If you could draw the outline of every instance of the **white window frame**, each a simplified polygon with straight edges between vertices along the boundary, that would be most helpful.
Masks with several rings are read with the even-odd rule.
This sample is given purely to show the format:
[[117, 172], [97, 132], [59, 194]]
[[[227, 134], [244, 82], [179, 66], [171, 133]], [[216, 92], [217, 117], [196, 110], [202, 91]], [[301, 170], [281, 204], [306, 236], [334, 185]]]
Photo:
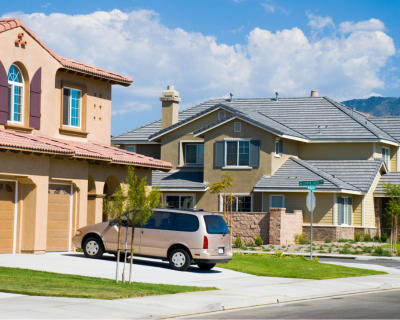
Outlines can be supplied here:
[[[185, 164], [188, 165], [204, 165], [204, 143], [188, 143], [186, 144], [185, 144], [184, 161]], [[186, 159], [187, 153], [187, 146], [189, 146], [189, 145], [193, 146], [194, 144], [196, 147], [196, 160], [197, 162], [198, 152], [198, 146], [203, 146], [203, 163], [197, 163], [199, 162], [193, 163], [188, 163]]]
[[192, 193], [188, 194], [164, 194], [164, 204], [168, 203], [167, 202], [167, 196], [179, 196], [179, 208], [177, 209], [180, 209], [181, 200], [181, 196], [192, 196], [193, 198], [193, 209], [195, 209], [197, 204], [196, 199], [196, 194]]
[[[253, 212], [254, 200], [253, 193], [232, 193], [233, 196], [250, 196], [251, 198], [251, 211], [249, 212]], [[219, 212], [223, 212], [224, 196], [223, 192], [222, 194], [221, 192], [219, 195]], [[236, 202], [236, 210], [237, 210], [238, 202]], [[228, 197], [230, 194], [227, 193], [226, 196]], [[238, 212], [239, 211], [232, 211], [234, 212]]]
[[[132, 152], [136, 152], [134, 153], [138, 152], [136, 151], [137, 147], [136, 145], [127, 145], [126, 147], [126, 151]], [[134, 148], [134, 151], [128, 150], [128, 148]]]
[[179, 143], [179, 148], [178, 163], [178, 167], [204, 167], [204, 165], [203, 164], [193, 165], [190, 164], [186, 165], [185, 163], [185, 159], [183, 149], [185, 144], [204, 144], [204, 139], [201, 139], [197, 140], [180, 140]]
[[226, 111], [224, 110], [219, 110], [218, 113], [218, 120], [221, 120], [226, 118]]
[[[22, 83], [12, 81], [8, 80], [8, 84], [11, 89], [11, 97], [9, 97], [11, 100], [11, 108], [9, 118], [12, 119], [7, 121], [9, 122], [22, 124], [24, 122], [24, 118], [25, 92], [25, 84], [23, 75], [21, 69], [15, 64], [11, 64], [20, 72], [22, 80]], [[17, 121], [13, 120], [14, 116], [14, 96], [15, 96], [14, 92], [14, 88], [15, 86], [23, 88], [22, 89], [22, 98], [21, 117], [21, 121]], [[8, 78], [8, 73], [7, 76]]]
[[[386, 147], [382, 147], [382, 156], [384, 160], [387, 167], [388, 171], [390, 171], [390, 148]], [[386, 153], [388, 158], [388, 162], [386, 162], [385, 155], [383, 154], [383, 150], [386, 150], [385, 154]]]
[[[348, 220], [348, 210], [345, 210], [344, 207], [344, 202], [342, 206], [344, 216], [343, 217], [343, 221], [347, 221], [339, 226], [352, 226], [352, 221], [351, 222], [349, 225]], [[343, 199], [347, 199], [351, 198], [353, 203], [353, 198], [354, 197], [349, 196], [345, 196], [341, 195], [340, 197]], [[353, 221], [353, 204], [351, 206], [352, 219]], [[338, 213], [338, 218], [341, 213], [339, 211]], [[348, 203], [348, 200], [347, 201]]]
[[[62, 98], [64, 103], [64, 89], [74, 90], [76, 91], [80, 91], [80, 107], [79, 126], [72, 126], [71, 123], [71, 118], [72, 114], [71, 110], [69, 110], [69, 114], [68, 125], [64, 124], [64, 118], [63, 121], [63, 126], [66, 127], [82, 129], [82, 112], [83, 104], [82, 106], [83, 100], [82, 90], [80, 89], [70, 87], [66, 86], [63, 86], [63, 96]], [[71, 93], [69, 100], [69, 106], [66, 107], [70, 108], [72, 104], [71, 102], [72, 96], [72, 94]], [[63, 108], [65, 107], [63, 104]], [[63, 110], [62, 110], [63, 112], [65, 111]]]
[[[241, 132], [241, 122], [234, 122], [234, 132]], [[238, 131], [237, 129], [236, 125], [237, 126], [238, 124]]]
[[273, 196], [281, 196], [283, 199], [283, 208], [285, 208], [285, 194], [270, 194], [269, 197], [269, 209], [274, 208], [276, 207], [271, 207], [272, 199]]
[[[225, 167], [228, 168], [251, 168], [250, 164], [251, 162], [250, 156], [251, 158], [250, 149], [250, 140], [248, 139], [234, 139], [232, 140], [225, 140]], [[239, 142], [247, 142], [249, 145], [249, 163], [247, 166], [243, 165], [239, 165]], [[237, 144], [237, 164], [235, 165], [228, 165], [227, 162], [227, 142], [236, 142]]]
[[283, 151], [281, 155], [281, 153], [279, 153], [279, 141], [282, 139], [280, 138], [276, 138], [275, 141], [275, 152], [274, 156], [277, 157], [282, 157]]

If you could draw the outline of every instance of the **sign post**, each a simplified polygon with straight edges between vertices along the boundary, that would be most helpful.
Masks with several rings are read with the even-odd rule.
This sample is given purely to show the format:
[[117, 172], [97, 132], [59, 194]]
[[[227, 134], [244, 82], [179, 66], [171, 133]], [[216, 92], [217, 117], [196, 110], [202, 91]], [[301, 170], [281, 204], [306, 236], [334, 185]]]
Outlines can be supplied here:
[[312, 242], [313, 236], [312, 238], [313, 230], [313, 210], [315, 209], [316, 201], [315, 196], [313, 191], [316, 190], [316, 185], [319, 185], [324, 184], [324, 180], [318, 180], [314, 181], [303, 181], [299, 182], [299, 186], [307, 186], [307, 189], [310, 190], [306, 198], [306, 203], [307, 207], [311, 214], [310, 227], [310, 257], [311, 261], [313, 259], [312, 250]]

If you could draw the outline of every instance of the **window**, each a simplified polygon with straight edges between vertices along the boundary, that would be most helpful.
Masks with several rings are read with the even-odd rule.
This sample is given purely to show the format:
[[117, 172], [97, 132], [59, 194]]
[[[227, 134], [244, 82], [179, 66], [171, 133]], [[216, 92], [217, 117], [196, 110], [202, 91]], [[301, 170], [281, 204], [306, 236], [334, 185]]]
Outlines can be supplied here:
[[222, 195], [224, 204], [225, 206], [226, 211], [230, 211], [232, 205], [232, 211], [235, 212], [251, 212], [252, 210], [252, 196], [250, 195], [237, 195], [233, 194], [232, 200], [230, 200], [230, 195], [226, 195], [226, 204], [225, 201], [225, 197]]
[[174, 228], [176, 213], [170, 212], [155, 211], [150, 218], [147, 223], [145, 227], [146, 228], [150, 229], [171, 230]]
[[180, 213], [179, 212], [175, 230], [177, 231], [181, 231], [192, 232], [197, 231], [199, 228], [199, 222], [197, 217], [193, 215], [187, 214], [182, 214]]
[[283, 152], [283, 140], [281, 139], [276, 139], [275, 144], [275, 155], [278, 156], [282, 156]]
[[226, 223], [222, 217], [218, 215], [205, 215], [204, 218], [206, 226], [207, 233], [210, 234], [229, 234], [229, 230], [226, 224]]
[[173, 207], [179, 209], [190, 209], [194, 208], [194, 196], [190, 195], [167, 195], [165, 201], [168, 205], [168, 206]]
[[226, 166], [249, 166], [250, 162], [250, 146], [249, 148], [250, 142], [248, 141], [226, 141]]
[[385, 162], [387, 168], [389, 171], [390, 159], [390, 152], [389, 148], [383, 147], [382, 148], [382, 156]]
[[234, 132], [241, 132], [241, 122], [235, 122], [234, 125]]
[[18, 122], [23, 122], [24, 88], [24, 83], [23, 76], [20, 70], [17, 66], [13, 64], [9, 69], [8, 78], [8, 109], [9, 113], [8, 118], [9, 121]]
[[338, 224], [340, 225], [344, 224], [345, 225], [352, 225], [352, 199], [353, 198], [349, 197], [340, 196], [339, 198], [338, 196]]
[[136, 152], [136, 146], [127, 146], [126, 149], [127, 151], [132, 152]]
[[284, 195], [270, 195], [270, 208], [284, 208], [285, 206]]
[[185, 163], [188, 164], [204, 164], [204, 145], [202, 144], [187, 144], [185, 147]]
[[81, 90], [65, 87], [63, 89], [63, 125], [66, 126], [76, 127], [81, 128], [81, 118], [82, 92]]
[[224, 110], [220, 110], [218, 113], [218, 120], [225, 119], [226, 117], [226, 112]]

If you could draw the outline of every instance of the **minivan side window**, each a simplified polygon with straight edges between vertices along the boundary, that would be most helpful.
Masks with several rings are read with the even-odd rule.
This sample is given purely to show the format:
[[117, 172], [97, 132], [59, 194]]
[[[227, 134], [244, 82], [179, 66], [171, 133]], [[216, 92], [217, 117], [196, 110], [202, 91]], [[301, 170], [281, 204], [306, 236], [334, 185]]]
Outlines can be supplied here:
[[189, 214], [187, 214], [179, 213], [178, 216], [175, 230], [178, 231], [194, 232], [198, 230], [199, 228], [199, 222], [197, 216]]
[[204, 218], [206, 225], [207, 233], [210, 234], [229, 234], [229, 230], [224, 220], [221, 216], [217, 215], [205, 215]]
[[175, 223], [176, 213], [172, 212], [155, 211], [150, 218], [147, 223], [145, 227], [145, 228], [150, 229], [171, 230], [173, 229]]

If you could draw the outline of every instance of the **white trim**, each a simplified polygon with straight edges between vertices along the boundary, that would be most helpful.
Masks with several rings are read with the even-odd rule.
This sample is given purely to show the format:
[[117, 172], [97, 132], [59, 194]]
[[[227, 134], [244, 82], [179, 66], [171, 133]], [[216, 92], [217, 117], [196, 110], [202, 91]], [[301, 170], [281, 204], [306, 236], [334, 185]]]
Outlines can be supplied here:
[[[218, 120], [222, 120], [222, 119], [226, 118], [226, 111], [224, 110], [219, 110], [218, 113]], [[223, 115], [221, 118], [220, 115], [223, 111]]]
[[[349, 199], [350, 198], [352, 199], [351, 210], [351, 224], [345, 223], [339, 225], [338, 223], [338, 226], [353, 226], [354, 215], [353, 206], [353, 197], [349, 196], [345, 195], [347, 196], [340, 195], [340, 197], [344, 199], [345, 198]], [[343, 221], [347, 220], [348, 223], [348, 212], [346, 213], [344, 210], [344, 203], [342, 207], [343, 209]], [[345, 219], [346, 215], [347, 215], [347, 219]], [[338, 215], [340, 214], [338, 211]], [[347, 201], [348, 203], [348, 200]]]
[[282, 208], [285, 208], [285, 194], [269, 194], [269, 210], [271, 210], [271, 197], [274, 196], [282, 196], [283, 198], [283, 204]]
[[[62, 89], [62, 99], [64, 99], [64, 88], [66, 88], [70, 90], [73, 90], [80, 91], [80, 108], [79, 126], [72, 126], [71, 123], [71, 117], [72, 113], [70, 109], [69, 112], [69, 117], [68, 122], [69, 120], [69, 125], [65, 125], [64, 122], [64, 117], [63, 120], [63, 125], [64, 127], [77, 128], [82, 128], [82, 115], [83, 101], [83, 97], [82, 90], [80, 89], [72, 88], [67, 86], [63, 86]], [[71, 105], [72, 93], [69, 100], [70, 106], [68, 106], [69, 108], [72, 104]], [[64, 115], [63, 112], [64, 112], [62, 109], [62, 116]], [[63, 104], [63, 108], [64, 110], [64, 106]]]
[[397, 147], [396, 158], [396, 171], [400, 171], [400, 157], [399, 159], [400, 153], [400, 146]]
[[[241, 132], [241, 122], [234, 122], [234, 132]], [[236, 130], [237, 128], [236, 127], [238, 124], [238, 130]]]
[[[360, 226], [351, 225], [353, 226], [345, 225], [321, 225], [313, 223], [313, 227], [340, 227], [357, 228], [364, 228]], [[302, 227], [303, 226], [309, 227], [310, 225], [311, 224], [303, 223]], [[365, 228], [372, 229], [376, 229], [376, 227], [370, 227], [366, 226]]]
[[[368, 194], [370, 192], [373, 185], [373, 183], [377, 177], [380, 172], [380, 171], [382, 167], [382, 165], [385, 165], [385, 170], [386, 168], [385, 162], [383, 162], [381, 166], [378, 170], [373, 180], [372, 181], [371, 185], [367, 191], [368, 192], [363, 193], [366, 194]], [[375, 189], [377, 186], [376, 184]], [[387, 170], [386, 171], [387, 173]]]
[[[224, 140], [225, 146], [224, 145], [225, 155], [225, 162], [224, 160], [225, 166], [221, 168], [223, 169], [239, 169], [243, 167], [245, 169], [253, 169], [250, 166], [251, 161], [250, 142], [251, 139], [231, 139], [229, 140]], [[227, 165], [227, 142], [237, 142], [237, 165]], [[248, 157], [248, 161], [249, 165], [245, 166], [240, 166], [239, 163], [239, 154], [240, 156], [239, 149], [240, 149], [239, 144], [240, 141], [247, 142], [248, 142], [248, 150], [249, 148]]]
[[208, 190], [210, 188], [208, 187], [203, 189], [190, 188], [192, 189], [178, 188], [170, 188], [172, 189], [166, 188], [160, 188], [160, 191], [163, 192], [204, 192]]
[[[381, 150], [382, 158], [383, 158], [389, 172], [390, 170], [390, 148], [382, 146], [382, 151]], [[386, 161], [385, 157], [383, 153], [383, 149], [387, 150], [388, 158], [388, 163], [386, 163]], [[386, 155], [386, 152], [385, 153]]]
[[[167, 196], [179, 196], [179, 207], [180, 207], [180, 197], [183, 196], [192, 196], [193, 198], [193, 209], [195, 209], [197, 204], [196, 198], [196, 194], [195, 193], [181, 194], [172, 194], [166, 193], [163, 195], [164, 199], [164, 204], [168, 203], [167, 202], [166, 200]], [[177, 208], [177, 209], [181, 209], [179, 208]], [[171, 191], [170, 189], [169, 191]]]
[[332, 224], [336, 226], [337, 224], [337, 220], [338, 222], [337, 217], [338, 217], [337, 212], [337, 196], [336, 192], [334, 193], [333, 194], [333, 215], [332, 220], [333, 218]]
[[[185, 152], [183, 154], [184, 158], [183, 156], [185, 165], [195, 165], [199, 166], [200, 165], [204, 166], [204, 143], [198, 143], [188, 144], [189, 143], [185, 144]], [[187, 163], [186, 159], [187, 151], [187, 147], [189, 146], [196, 146], [196, 161], [197, 161], [199, 154], [198, 146], [203, 146], [203, 163]], [[182, 150], [183, 152], [183, 149]]]
[[372, 147], [372, 156], [373, 158], [377, 158], [376, 153], [376, 144], [377, 143], [373, 142]]
[[[178, 167], [185, 166], [187, 165], [181, 163], [181, 158], [183, 158], [183, 161], [185, 161], [185, 159], [183, 157], [184, 153], [183, 152], [183, 143], [197, 143], [201, 144], [202, 142], [204, 145], [204, 139], [200, 139], [196, 140], [179, 140], [178, 160]], [[200, 166], [204, 166], [204, 163], [203, 165]], [[182, 154], [182, 157], [181, 156]]]
[[221, 168], [224, 170], [233, 170], [231, 169], [238, 170], [249, 170], [253, 169], [253, 167], [247, 166], [225, 166]]
[[[250, 196], [251, 198], [251, 211], [249, 212], [253, 212], [254, 201], [253, 194], [254, 193], [232, 193], [233, 196]], [[223, 212], [223, 197], [224, 193], [220, 193], [219, 195], [220, 199], [219, 204], [219, 212]], [[230, 194], [230, 192], [226, 192], [228, 193], [225, 195], [229, 196]], [[240, 212], [238, 211], [232, 211], [235, 212]], [[242, 212], [247, 212], [245, 211], [239, 211]], [[238, 205], [238, 203], [235, 204]], [[237, 207], [236, 208], [237, 210]]]
[[[333, 193], [333, 192], [349, 194], [360, 195], [366, 194], [366, 192], [348, 190], [344, 189], [332, 189], [318, 190], [319, 189], [312, 191], [315, 193]], [[271, 192], [300, 193], [308, 193], [308, 189], [300, 190], [280, 189], [279, 190], [275, 188], [267, 189], [255, 188], [254, 187], [253, 192]]]
[[[11, 121], [7, 119], [7, 124], [8, 122], [12, 123], [16, 123], [23, 124], [24, 122], [25, 101], [25, 84], [23, 75], [21, 70], [17, 65], [13, 63], [10, 67], [13, 66], [20, 72], [22, 80], [22, 83], [12, 81], [8, 80], [8, 85], [11, 86], [12, 91], [11, 93], [11, 97], [8, 97], [12, 99], [11, 104], [11, 111], [9, 117], [11, 117]], [[22, 104], [21, 117], [21, 121], [17, 121], [13, 120], [14, 114], [14, 86], [21, 87], [22, 89], [22, 101], [21, 106]], [[8, 77], [9, 70], [7, 73], [7, 79]], [[7, 104], [9, 104], [9, 101], [7, 101]]]
[[364, 227], [365, 225], [365, 196], [362, 197], [361, 208], [362, 213], [361, 218], [361, 226]]
[[297, 141], [306, 142], [310, 142], [310, 140], [309, 139], [301, 138], [285, 134], [281, 135], [282, 138], [284, 138]]
[[382, 139], [337, 139], [333, 140], [310, 140], [306, 142], [313, 143], [335, 143], [339, 142], [344, 143], [344, 142], [355, 143], [363, 142], [368, 143], [383, 143], [392, 145], [399, 146], [399, 143], [386, 140]]
[[281, 158], [282, 156], [278, 154], [274, 154], [274, 157], [277, 158]]
[[225, 138], [222, 140], [227, 141], [250, 141], [253, 139], [251, 138]]

